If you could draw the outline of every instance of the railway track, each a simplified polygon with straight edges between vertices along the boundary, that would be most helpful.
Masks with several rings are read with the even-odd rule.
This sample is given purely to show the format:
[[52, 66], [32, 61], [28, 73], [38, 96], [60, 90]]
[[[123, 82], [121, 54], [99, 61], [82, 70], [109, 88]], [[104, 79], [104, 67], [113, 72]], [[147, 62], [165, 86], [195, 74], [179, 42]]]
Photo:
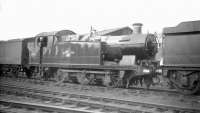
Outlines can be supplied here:
[[173, 90], [167, 91], [169, 90], [161, 90], [153, 89], [155, 90], [149, 89], [143, 89], [139, 88], [133, 89], [113, 88], [109, 88], [105, 87], [83, 85], [66, 83], [58, 84], [52, 81], [45, 81], [37, 79], [33, 79], [17, 78], [9, 78], [1, 77], [0, 80], [0, 84], [10, 84], [18, 86], [23, 86], [39, 88], [47, 89], [51, 88], [53, 90], [64, 91], [62, 90], [73, 91], [71, 92], [75, 91], [89, 93], [94, 92], [99, 93], [99, 94], [103, 92], [104, 94], [106, 93], [104, 92], [121, 94], [126, 96], [131, 95], [135, 96], [142, 95], [146, 95], [167, 96], [178, 98], [180, 97], [187, 98], [194, 98], [199, 101], [200, 100], [200, 96], [198, 95], [186, 96], [188, 95], [183, 95]]
[[[113, 95], [117, 98], [122, 95], [122, 98], [133, 96], [141, 98], [145, 97], [150, 97], [157, 99], [157, 95], [160, 98], [164, 97], [168, 97], [168, 96], [176, 98], [176, 100], [179, 99], [179, 101], [183, 101], [182, 100], [182, 95], [180, 99], [180, 94], [175, 91], [157, 90], [152, 90], [136, 89], [132, 89], [114, 88], [109, 88], [105, 87], [93, 86], [84, 85], [84, 86], [77, 84], [63, 83], [65, 84], [58, 84], [54, 82], [50, 81], [46, 81], [33, 79], [21, 79], [23, 78], [17, 79], [13, 78], [15, 79], [5, 78], [7, 79], [0, 79], [3, 82], [0, 82], [0, 84], [12, 84], [13, 86], [17, 86], [22, 87], [20, 86], [34, 87], [35, 89], [48, 90], [50, 89], [55, 91], [62, 92], [66, 90], [67, 91], [75, 93], [80, 93], [88, 95], [89, 94], [94, 95], [105, 96], [105, 94], [108, 98], [113, 97]], [[190, 98], [191, 97], [187, 97], [185, 98]], [[195, 97], [194, 101], [196, 99]], [[150, 96], [148, 95], [152, 95]], [[184, 98], [186, 97], [183, 97]], [[200, 100], [200, 97], [199, 98]], [[152, 96], [153, 95], [153, 97]]]
[[65, 113], [63, 112], [72, 113], [95, 113], [91, 110], [87, 110], [81, 109], [81, 107], [77, 108], [79, 107], [74, 107], [71, 105], [64, 104], [66, 105], [64, 106], [59, 106], [47, 104], [40, 103], [38, 102], [39, 103], [28, 102], [20, 101], [10, 100], [7, 98], [5, 99], [1, 99], [0, 101], [1, 105], [0, 109], [1, 109], [0, 111], [2, 112], [17, 113], [21, 113], [36, 112], [37, 110], [37, 113]]
[[[100, 95], [103, 91], [103, 96], [105, 92], [116, 94], [121, 94], [126, 96], [133, 95], [131, 96], [136, 96], [140, 95], [145, 96], [145, 97], [150, 95], [163, 96], [168, 96], [178, 98], [191, 98], [196, 101], [193, 102], [195, 103], [199, 103], [200, 99], [200, 96], [198, 95], [191, 96], [183, 95], [173, 90], [167, 91], [169, 90], [146, 89], [136, 88], [132, 89], [116, 88], [111, 88], [99, 86], [81, 85], [77, 84], [73, 84], [67, 83], [57, 84], [56, 82], [52, 81], [46, 81], [38, 79], [16, 78], [0, 77], [0, 84], [4, 83], [11, 84], [18, 86], [18, 85], [21, 86], [25, 85], [25, 86], [38, 88], [42, 87], [43, 89], [54, 88], [51, 90], [55, 90], [59, 89], [59, 91], [61, 91], [65, 90], [74, 92], [75, 91], [79, 91], [74, 93], [84, 92], [87, 93], [96, 92]], [[181, 99], [180, 99], [181, 101], [183, 100]], [[197, 101], [199, 102], [196, 102]]]
[[[14, 81], [18, 80], [16, 81], [23, 82], [30, 82], [36, 84], [45, 85], [54, 84], [54, 85], [59, 87], [63, 87], [67, 86], [69, 88], [71, 85], [74, 89], [74, 86], [83, 87], [87, 88], [85, 89], [89, 88], [92, 89], [90, 88], [101, 89], [107, 89], [107, 87], [93, 85], [91, 86], [87, 85], [83, 86], [79, 84], [64, 83], [60, 83], [58, 84], [54, 81], [48, 80], [50, 81], [43, 81], [45, 80], [37, 79], [33, 78], [29, 79], [23, 77], [19, 77], [16, 79], [17, 78], [7, 77], [3, 77], [2, 76], [3, 80], [7, 81], [7, 80], [9, 81], [13, 79]], [[177, 95], [175, 94], [181, 94], [174, 89], [157, 88], [153, 88], [149, 89], [134, 87], [130, 87], [129, 89], [128, 87], [128, 91], [131, 92], [143, 92], [145, 90], [146, 92], [153, 93], [161, 93], [165, 94], [166, 92], [169, 93], [173, 94]], [[111, 89], [122, 90], [126, 91], [127, 89], [123, 88], [109, 88], [111, 91]], [[11, 82], [13, 82], [12, 80]]]
[[[145, 90], [143, 89], [148, 90], [163, 92], [167, 91], [169, 92], [173, 92], [180, 93], [174, 88], [173, 88], [170, 86], [169, 85], [166, 81], [164, 83], [164, 80], [160, 80], [162, 81], [161, 84], [157, 85], [159, 84], [155, 84], [148, 88], [147, 88], [144, 86], [138, 86], [132, 85], [128, 88], [131, 89], [142, 90], [140, 89]], [[47, 79], [35, 76], [36, 77], [29, 78], [29, 80], [36, 81], [52, 82], [55, 82], [56, 81], [55, 78], [51, 78]], [[27, 76], [22, 73], [14, 77], [11, 73], [11, 75], [8, 74], [8, 76], [3, 76], [3, 78], [13, 78], [13, 76], [16, 80], [16, 78], [19, 79], [27, 79]], [[100, 87], [99, 86], [103, 87], [105, 86], [99, 85], [95, 84], [97, 85], [93, 85], [91, 86], [96, 86]], [[79, 84], [77, 83], [72, 83], [75, 84]]]
[[[137, 112], [146, 113], [196, 113], [200, 112], [200, 104], [199, 106], [197, 102], [195, 106], [179, 105], [171, 104], [159, 103], [149, 102], [133, 101], [125, 100], [118, 98], [119, 99], [113, 98], [108, 98], [95, 95], [90, 95], [80, 94], [69, 92], [59, 92], [41, 89], [37, 89], [24, 87], [14, 86], [4, 84], [1, 84], [1, 96], [4, 100], [0, 99], [5, 102], [4, 103], [8, 102], [12, 102], [13, 100], [18, 99], [17, 101], [25, 100], [28, 98], [28, 100], [24, 102], [29, 102], [33, 100], [39, 100], [40, 104], [45, 104], [45, 105], [50, 103], [50, 106], [54, 106], [51, 103], [58, 105], [60, 106], [58, 107], [64, 107], [66, 103], [72, 105], [73, 108], [79, 109], [79, 108], [85, 111], [94, 107], [99, 112], [110, 110], [115, 112], [132, 113], [139, 113]], [[7, 96], [11, 94], [11, 97]], [[93, 112], [94, 108], [93, 110], [88, 112]], [[7, 100], [5, 100], [6, 97]]]

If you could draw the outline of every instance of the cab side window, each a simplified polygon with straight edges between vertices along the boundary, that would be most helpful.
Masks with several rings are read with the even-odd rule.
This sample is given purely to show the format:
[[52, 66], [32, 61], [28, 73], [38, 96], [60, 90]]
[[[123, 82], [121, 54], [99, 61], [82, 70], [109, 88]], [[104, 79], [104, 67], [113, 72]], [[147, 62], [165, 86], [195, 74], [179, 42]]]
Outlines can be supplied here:
[[47, 47], [48, 37], [47, 36], [43, 36], [41, 37], [36, 37], [36, 46], [41, 47]]

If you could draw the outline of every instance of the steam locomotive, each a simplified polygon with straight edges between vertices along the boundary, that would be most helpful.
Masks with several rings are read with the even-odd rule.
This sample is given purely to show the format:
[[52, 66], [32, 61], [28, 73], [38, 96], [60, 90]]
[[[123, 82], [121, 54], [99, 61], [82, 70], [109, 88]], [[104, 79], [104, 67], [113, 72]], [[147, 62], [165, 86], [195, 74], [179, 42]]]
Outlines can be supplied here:
[[[156, 34], [149, 34], [151, 33], [143, 34], [142, 31], [142, 23], [137, 23], [133, 24], [132, 28], [128, 27], [117, 28], [98, 32], [92, 29], [89, 34], [79, 35], [70, 30], [64, 30], [53, 32], [43, 32], [33, 37], [22, 39], [18, 39], [0, 42], [0, 55], [1, 75], [7, 74], [8, 72], [14, 75], [19, 75], [18, 72], [24, 72], [28, 78], [37, 77], [47, 79], [53, 79], [59, 82], [68, 82], [93, 85], [96, 84], [100, 84], [109, 87], [129, 87], [133, 84], [143, 86], [147, 88], [156, 83], [160, 72], [164, 77], [168, 78], [170, 83], [180, 91], [187, 94], [194, 94], [199, 90], [200, 84], [199, 74], [200, 72], [200, 54], [199, 50], [200, 36], [200, 21], [193, 21], [189, 22], [184, 22], [175, 27], [164, 28], [163, 33], [163, 39], [162, 48], [158, 50], [158, 38]], [[159, 52], [163, 53], [160, 58], [162, 60], [156, 60], [155, 57]]]

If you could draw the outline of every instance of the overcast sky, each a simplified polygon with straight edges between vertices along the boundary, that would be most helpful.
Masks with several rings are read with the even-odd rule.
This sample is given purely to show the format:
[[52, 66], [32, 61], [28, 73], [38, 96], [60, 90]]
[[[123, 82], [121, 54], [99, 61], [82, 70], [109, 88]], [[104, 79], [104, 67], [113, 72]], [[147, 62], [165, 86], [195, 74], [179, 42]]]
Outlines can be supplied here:
[[130, 25], [136, 22], [141, 22], [144, 26], [143, 32], [162, 32], [162, 28], [168, 26], [174, 26], [183, 21], [187, 21], [200, 20], [200, 4], [199, 0], [0, 0], [0, 40], [5, 40], [9, 39], [29, 37], [34, 36], [39, 33], [45, 31], [53, 31], [67, 29], [73, 30], [75, 32], [81, 34], [89, 32], [91, 26], [98, 30], [102, 30], [110, 28], [121, 27], [125, 26]]

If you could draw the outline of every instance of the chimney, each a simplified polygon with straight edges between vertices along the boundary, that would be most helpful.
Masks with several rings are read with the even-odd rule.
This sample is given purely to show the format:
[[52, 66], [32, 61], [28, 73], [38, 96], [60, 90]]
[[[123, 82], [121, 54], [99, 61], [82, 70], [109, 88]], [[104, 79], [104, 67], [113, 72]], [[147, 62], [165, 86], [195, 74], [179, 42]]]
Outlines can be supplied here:
[[133, 29], [133, 33], [136, 34], [141, 34], [142, 32], [142, 25], [144, 24], [140, 23], [134, 23], [133, 25], [132, 23]]

